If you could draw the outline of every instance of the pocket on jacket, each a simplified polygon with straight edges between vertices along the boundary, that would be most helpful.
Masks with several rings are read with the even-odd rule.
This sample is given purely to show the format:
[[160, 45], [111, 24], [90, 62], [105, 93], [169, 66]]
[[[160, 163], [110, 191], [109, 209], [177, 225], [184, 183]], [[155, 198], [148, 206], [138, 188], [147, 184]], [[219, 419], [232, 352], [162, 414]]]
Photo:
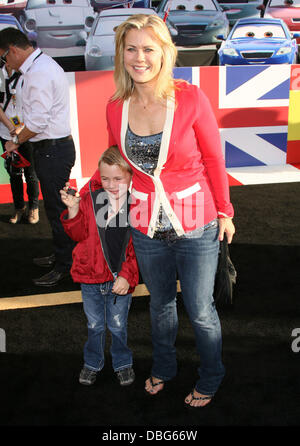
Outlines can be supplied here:
[[201, 186], [200, 186], [199, 182], [198, 182], [193, 185], [181, 191], [176, 192], [176, 195], [179, 200], [181, 200], [201, 190]]
[[143, 192], [138, 191], [133, 188], [131, 192], [132, 195], [136, 198], [142, 201], [147, 201], [148, 197], [148, 194]]

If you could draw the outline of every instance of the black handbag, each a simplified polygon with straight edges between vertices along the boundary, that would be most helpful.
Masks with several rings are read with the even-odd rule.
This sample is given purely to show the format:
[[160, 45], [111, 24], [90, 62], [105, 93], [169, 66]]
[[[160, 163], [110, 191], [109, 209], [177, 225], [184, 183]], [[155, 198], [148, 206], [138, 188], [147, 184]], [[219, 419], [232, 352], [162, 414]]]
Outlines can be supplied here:
[[234, 303], [233, 294], [233, 285], [236, 285], [237, 272], [231, 260], [229, 250], [226, 234], [224, 234], [224, 239], [220, 242], [220, 246], [218, 262], [217, 270], [215, 279], [214, 294], [214, 300], [217, 307], [222, 308], [227, 308], [232, 307]]

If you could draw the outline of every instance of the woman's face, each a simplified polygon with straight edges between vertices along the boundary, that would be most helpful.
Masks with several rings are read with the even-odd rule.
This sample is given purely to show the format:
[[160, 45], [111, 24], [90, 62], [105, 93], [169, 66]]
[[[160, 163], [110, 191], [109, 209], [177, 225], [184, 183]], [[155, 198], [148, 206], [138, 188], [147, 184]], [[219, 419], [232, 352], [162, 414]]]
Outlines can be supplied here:
[[125, 39], [124, 54], [124, 67], [135, 83], [140, 83], [142, 84], [151, 82], [155, 83], [161, 69], [163, 52], [159, 41], [155, 36], [151, 28], [141, 29], [142, 30], [132, 29], [127, 32]]

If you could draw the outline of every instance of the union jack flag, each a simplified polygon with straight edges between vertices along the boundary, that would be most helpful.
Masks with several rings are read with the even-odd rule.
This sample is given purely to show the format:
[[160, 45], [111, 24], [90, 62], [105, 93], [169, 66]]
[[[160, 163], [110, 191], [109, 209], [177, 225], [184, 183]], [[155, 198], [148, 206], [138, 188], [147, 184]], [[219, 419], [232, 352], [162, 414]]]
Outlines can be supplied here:
[[209, 98], [216, 116], [220, 130], [224, 155], [227, 167], [277, 165], [286, 164], [289, 95], [290, 85], [290, 66], [283, 65], [281, 66], [264, 66], [208, 67], [176, 68], [174, 75], [185, 79], [200, 86]]

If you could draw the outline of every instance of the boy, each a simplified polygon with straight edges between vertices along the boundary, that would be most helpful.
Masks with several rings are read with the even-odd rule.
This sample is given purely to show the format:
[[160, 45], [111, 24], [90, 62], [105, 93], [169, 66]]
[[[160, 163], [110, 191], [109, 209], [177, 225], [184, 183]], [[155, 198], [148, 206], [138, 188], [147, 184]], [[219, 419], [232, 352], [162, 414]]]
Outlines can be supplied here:
[[83, 306], [88, 322], [88, 338], [84, 348], [84, 365], [79, 378], [81, 384], [90, 385], [95, 382], [97, 373], [104, 367], [104, 351], [106, 324], [112, 335], [111, 351], [113, 368], [116, 373], [121, 385], [129, 385], [134, 381], [135, 377], [132, 365], [132, 354], [127, 345], [127, 319], [131, 301], [131, 294], [138, 283], [139, 277], [138, 268], [132, 242], [128, 220], [129, 207], [128, 202], [129, 194], [128, 190], [132, 174], [131, 169], [121, 156], [117, 147], [112, 146], [103, 153], [98, 164], [101, 179], [102, 189], [96, 189], [90, 181], [89, 191], [80, 198], [79, 194], [70, 194], [67, 183], [65, 188], [60, 191], [62, 200], [67, 207], [60, 217], [66, 232], [74, 241], [78, 242], [73, 252], [73, 262], [71, 273], [73, 280], [81, 284]]

